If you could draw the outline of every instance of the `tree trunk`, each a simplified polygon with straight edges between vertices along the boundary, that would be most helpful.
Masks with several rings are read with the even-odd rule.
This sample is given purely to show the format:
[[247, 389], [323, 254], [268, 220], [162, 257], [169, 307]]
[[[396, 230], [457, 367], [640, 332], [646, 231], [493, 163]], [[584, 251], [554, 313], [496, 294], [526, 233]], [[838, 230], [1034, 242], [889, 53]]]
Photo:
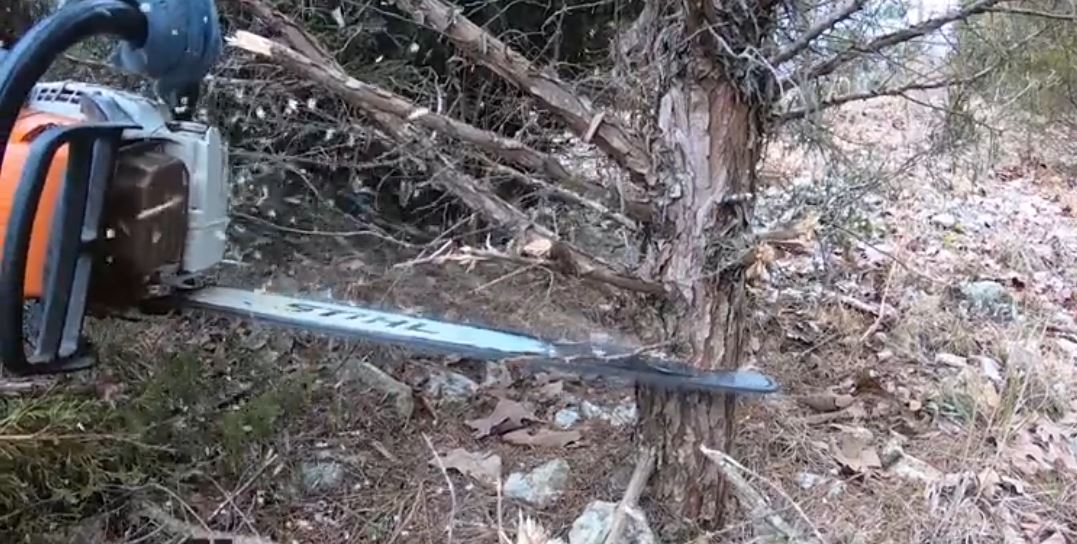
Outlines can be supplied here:
[[[666, 332], [690, 350], [690, 359], [700, 368], [734, 368], [740, 364], [744, 310], [744, 270], [740, 265], [727, 266], [717, 248], [747, 232], [755, 183], [755, 171], [761, 146], [759, 134], [762, 123], [756, 109], [739, 94], [733, 85], [716, 75], [677, 82], [662, 98], [659, 121], [664, 147], [671, 151], [674, 189], [675, 200], [666, 208], [666, 218], [675, 230], [661, 245], [650, 267], [665, 283], [675, 289], [681, 301], [672, 313]], [[652, 497], [665, 504], [679, 505], [682, 515], [706, 526], [721, 526], [726, 492], [721, 475], [699, 451], [700, 444], [730, 452], [735, 432], [734, 396], [683, 392], [641, 387], [636, 392], [641, 415], [640, 438], [658, 451]]]

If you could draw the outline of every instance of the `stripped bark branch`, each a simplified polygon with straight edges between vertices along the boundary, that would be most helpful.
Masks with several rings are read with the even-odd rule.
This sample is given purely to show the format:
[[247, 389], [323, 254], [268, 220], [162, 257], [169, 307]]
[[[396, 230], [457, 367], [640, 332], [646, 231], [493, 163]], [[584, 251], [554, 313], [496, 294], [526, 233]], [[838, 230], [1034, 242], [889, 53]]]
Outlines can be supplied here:
[[990, 11], [992, 7], [1004, 0], [977, 0], [964, 7], [906, 28], [880, 36], [865, 44], [855, 44], [826, 60], [813, 65], [802, 71], [800, 76], [795, 75], [791, 78], [805, 80], [817, 78], [830, 74], [842, 66], [859, 58], [866, 54], [877, 53], [888, 48], [917, 38], [933, 32], [948, 24]]
[[824, 101], [813, 107], [792, 109], [777, 116], [775, 120], [779, 122], [786, 122], [803, 118], [819, 111], [856, 101], [863, 101], [881, 97], [902, 95], [908, 92], [922, 90], [928, 90], [968, 84], [982, 78], [993, 70], [995, 66], [991, 66], [980, 71], [975, 74], [963, 78], [935, 80], [926, 82], [912, 83], [900, 86], [888, 88], [880, 88], [841, 96]]
[[806, 31], [791, 44], [771, 57], [768, 61], [774, 67], [790, 60], [810, 45], [818, 37], [863, 8], [867, 0], [849, 0], [846, 4], [830, 13], [827, 17], [817, 23]]
[[536, 66], [521, 54], [462, 15], [454, 8], [439, 0], [393, 0], [396, 5], [407, 12], [420, 24], [426, 25], [442, 33], [474, 61], [487, 67], [509, 82], [538, 99], [561, 118], [579, 137], [584, 138], [592, 132], [592, 120], [601, 119], [591, 138], [596, 145], [639, 180], [651, 180], [654, 175], [652, 163], [644, 145], [609, 114], [599, 117], [601, 113], [587, 100], [570, 91], [568, 86], [555, 75]]

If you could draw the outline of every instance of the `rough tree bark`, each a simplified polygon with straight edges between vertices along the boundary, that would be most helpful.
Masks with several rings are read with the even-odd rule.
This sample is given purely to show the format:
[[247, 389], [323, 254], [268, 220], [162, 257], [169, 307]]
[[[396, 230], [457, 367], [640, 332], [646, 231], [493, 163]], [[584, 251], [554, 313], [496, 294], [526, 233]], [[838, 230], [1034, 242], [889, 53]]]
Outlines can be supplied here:
[[[748, 3], [755, 11], [739, 21], [712, 6], [726, 2], [688, 1], [686, 34], [699, 36], [686, 53], [689, 59], [664, 90], [657, 115], [660, 145], [666, 158], [660, 166], [671, 202], [663, 210], [668, 233], [661, 237], [650, 263], [651, 274], [673, 291], [675, 302], [666, 314], [668, 334], [688, 349], [691, 362], [701, 368], [735, 368], [741, 365], [745, 311], [745, 266], [722, 248], [738, 246], [733, 241], [747, 237], [756, 187], [756, 168], [761, 154], [765, 96], [740, 80], [734, 80], [713, 60], [721, 55], [720, 41], [759, 47], [766, 24], [743, 30], [744, 19], [755, 25], [766, 17], [767, 2]], [[721, 526], [728, 489], [717, 468], [700, 451], [701, 444], [731, 452], [735, 436], [735, 397], [730, 396], [637, 387], [637, 397], [641, 412], [640, 438], [647, 446], [657, 448], [657, 471], [652, 483], [652, 498], [664, 504], [678, 505], [682, 516], [707, 526]], [[737, 29], [722, 37], [707, 36], [716, 28]]]

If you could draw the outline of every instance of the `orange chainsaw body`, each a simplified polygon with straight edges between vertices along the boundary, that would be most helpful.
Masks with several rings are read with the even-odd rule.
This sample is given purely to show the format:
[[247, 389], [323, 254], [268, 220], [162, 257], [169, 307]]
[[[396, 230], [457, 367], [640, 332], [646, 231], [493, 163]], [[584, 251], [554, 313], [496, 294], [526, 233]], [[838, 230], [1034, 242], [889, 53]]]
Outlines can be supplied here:
[[[17, 190], [34, 138], [50, 126], [65, 126], [80, 123], [81, 120], [56, 115], [31, 109], [23, 109], [16, 120], [5, 152], [0, 179], [0, 250], [3, 249], [7, 226]], [[67, 167], [68, 149], [66, 145], [58, 150], [54, 157], [34, 221], [27, 263], [24, 292], [25, 299], [34, 299], [42, 296], [51, 225]]]

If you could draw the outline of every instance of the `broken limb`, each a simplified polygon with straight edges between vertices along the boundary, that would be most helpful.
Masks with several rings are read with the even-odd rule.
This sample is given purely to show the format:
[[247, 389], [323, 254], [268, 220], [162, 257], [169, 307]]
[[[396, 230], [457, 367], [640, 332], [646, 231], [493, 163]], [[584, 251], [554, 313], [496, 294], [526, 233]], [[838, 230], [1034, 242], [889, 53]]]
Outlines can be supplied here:
[[[700, 451], [714, 463], [722, 474], [731, 485], [733, 492], [745, 507], [750, 511], [753, 518], [763, 520], [773, 533], [787, 542], [804, 544], [822, 542], [822, 538], [816, 530], [816, 538], [805, 537], [795, 528], [774, 511], [762, 494], [751, 486], [743, 474], [747, 469], [723, 452], [700, 445]], [[794, 508], [808, 522], [802, 511], [794, 503]]]
[[269, 58], [298, 74], [317, 82], [349, 102], [367, 111], [374, 110], [388, 113], [409, 123], [414, 123], [475, 145], [506, 161], [534, 172], [540, 173], [565, 185], [590, 193], [603, 191], [596, 182], [585, 182], [577, 176], [572, 176], [555, 157], [529, 147], [521, 142], [473, 126], [414, 104], [399, 95], [353, 78], [337, 66], [321, 63], [287, 46], [245, 31], [239, 31], [228, 41], [231, 45], [249, 52]]

